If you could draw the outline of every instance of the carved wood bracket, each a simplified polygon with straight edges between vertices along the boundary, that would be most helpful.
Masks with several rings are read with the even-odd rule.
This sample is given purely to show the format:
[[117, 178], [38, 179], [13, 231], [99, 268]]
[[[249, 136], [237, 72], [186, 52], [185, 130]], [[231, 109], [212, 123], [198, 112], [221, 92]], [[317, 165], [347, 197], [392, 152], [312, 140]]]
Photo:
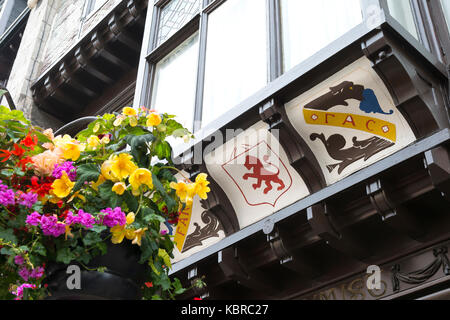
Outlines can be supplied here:
[[291, 166], [298, 172], [305, 182], [311, 194], [326, 186], [326, 182], [319, 164], [309, 147], [294, 128], [287, 116], [284, 108], [278, 101], [271, 99], [259, 108], [260, 118], [269, 125], [269, 131], [277, 130], [277, 133], [273, 135], [278, 138], [281, 145], [285, 151], [289, 160]]
[[448, 127], [449, 125], [444, 99], [445, 93], [441, 85], [442, 81], [437, 74], [426, 68], [425, 63], [421, 63], [420, 59], [413, 59], [410, 52], [396, 40], [387, 31], [381, 30], [380, 31], [361, 43], [364, 54], [373, 62], [373, 68], [382, 79], [392, 96], [397, 107], [408, 122], [417, 138], [422, 138], [440, 129]]

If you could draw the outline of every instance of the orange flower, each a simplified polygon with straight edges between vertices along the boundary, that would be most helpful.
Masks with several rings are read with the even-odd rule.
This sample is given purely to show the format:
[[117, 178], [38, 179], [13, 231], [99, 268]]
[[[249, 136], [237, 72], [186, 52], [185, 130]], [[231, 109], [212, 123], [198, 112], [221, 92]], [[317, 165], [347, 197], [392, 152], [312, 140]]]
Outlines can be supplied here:
[[37, 144], [38, 140], [36, 135], [31, 136], [29, 132], [26, 137], [22, 140], [21, 140], [20, 144], [25, 146], [29, 148], [31, 148], [31, 150], [34, 150], [34, 148]]

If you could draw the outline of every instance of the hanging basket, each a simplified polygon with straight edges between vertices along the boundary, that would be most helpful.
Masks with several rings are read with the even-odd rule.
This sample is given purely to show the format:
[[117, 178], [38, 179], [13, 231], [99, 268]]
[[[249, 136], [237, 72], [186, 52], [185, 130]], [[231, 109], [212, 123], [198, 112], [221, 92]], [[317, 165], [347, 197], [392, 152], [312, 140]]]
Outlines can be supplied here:
[[[59, 264], [53, 264], [48, 266], [47, 271], [47, 280], [49, 295], [47, 299], [52, 300], [118, 300], [136, 300], [142, 298], [142, 292], [141, 288], [145, 280], [146, 272], [146, 265], [138, 263], [141, 253], [138, 246], [125, 241], [120, 244], [115, 244], [109, 243], [105, 255], [96, 257], [86, 266], [90, 269], [102, 267], [106, 267], [106, 272], [90, 271], [75, 262], [69, 265]], [[80, 285], [80, 289], [69, 289], [74, 273], [67, 273], [67, 270], [70, 265], [76, 265], [80, 267], [81, 272]]]

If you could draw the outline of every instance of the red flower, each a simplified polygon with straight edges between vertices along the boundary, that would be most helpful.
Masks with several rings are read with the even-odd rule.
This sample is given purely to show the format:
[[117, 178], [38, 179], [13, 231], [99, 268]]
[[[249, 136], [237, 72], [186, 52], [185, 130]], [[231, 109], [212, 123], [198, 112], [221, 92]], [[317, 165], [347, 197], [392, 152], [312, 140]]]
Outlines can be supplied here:
[[11, 157], [12, 153], [10, 151], [1, 149], [0, 150], [2, 153], [1, 155], [0, 153], [0, 158], [2, 158], [4, 159], [0, 162], [6, 162]]
[[194, 297], [193, 300], [203, 300], [199, 297]]
[[15, 155], [20, 158], [25, 152], [26, 151], [17, 144], [14, 144], [14, 146], [15, 150], [11, 152], [14, 156]]
[[29, 163], [33, 163], [30, 156], [29, 158], [28, 156], [24, 158], [19, 160], [18, 162], [18, 166], [20, 166], [22, 170], [23, 171], [27, 171], [27, 166], [25, 166]]
[[51, 189], [52, 182], [48, 182], [44, 183], [45, 182], [40, 183], [39, 180], [39, 178], [35, 176], [34, 175], [31, 179], [31, 185], [28, 185], [26, 186], [41, 197], [43, 197], [48, 194]]
[[148, 288], [149, 288], [153, 287], [153, 283], [151, 282], [145, 282], [145, 286]]
[[36, 135], [31, 136], [29, 132], [27, 135], [20, 143], [21, 144], [29, 148], [31, 148], [32, 151], [37, 144], [38, 140]]

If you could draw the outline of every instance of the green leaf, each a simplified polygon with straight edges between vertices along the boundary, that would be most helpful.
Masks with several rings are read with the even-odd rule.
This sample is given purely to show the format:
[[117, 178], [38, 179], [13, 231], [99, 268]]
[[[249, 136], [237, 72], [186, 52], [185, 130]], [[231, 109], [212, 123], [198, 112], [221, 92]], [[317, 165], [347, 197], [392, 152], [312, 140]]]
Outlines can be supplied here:
[[8, 229], [6, 230], [0, 230], [0, 239], [2, 239], [6, 241], [7, 242], [12, 242], [13, 244], [17, 244], [17, 239], [15, 235], [14, 234], [12, 229]]
[[101, 251], [102, 255], [105, 255], [107, 252], [107, 244], [104, 242], [98, 242], [96, 245], [97, 248]]
[[98, 242], [101, 242], [102, 240], [99, 234], [94, 232], [88, 232], [83, 238], [82, 240], [85, 246], [90, 246]]
[[95, 224], [90, 230], [97, 233], [100, 233], [107, 229], [107, 227], [102, 225]]
[[170, 145], [167, 141], [162, 141], [158, 140], [155, 144], [154, 146], [154, 150], [155, 154], [160, 160], [164, 160], [165, 159], [169, 160], [171, 159], [172, 149]]
[[100, 174], [100, 170], [96, 164], [84, 164], [77, 167], [77, 181], [75, 185], [74, 186], [73, 191], [77, 191], [78, 190], [83, 186], [86, 181], [90, 182], [91, 181], [97, 181]]
[[122, 199], [116, 193], [112, 191], [112, 188], [114, 184], [112, 181], [106, 181], [105, 183], [101, 184], [98, 188], [100, 197], [104, 200], [105, 200], [108, 206], [112, 208], [120, 206]]
[[46, 248], [39, 242], [36, 242], [33, 248], [33, 251], [45, 257], [47, 254]]
[[158, 256], [163, 259], [165, 265], [170, 269], [172, 267], [171, 262], [170, 256], [168, 254], [165, 249], [160, 248], [158, 251]]
[[122, 197], [126, 204], [128, 208], [131, 212], [136, 212], [138, 208], [139, 204], [139, 203], [135, 196], [133, 196], [131, 192], [127, 190], [127, 192], [126, 190], [122, 196]]
[[184, 293], [187, 289], [183, 288], [183, 287], [179, 279], [177, 278], [175, 278], [172, 284], [172, 285], [174, 289], [174, 293], [177, 295]]
[[147, 234], [145, 234], [141, 242], [141, 257], [139, 263], [143, 263], [147, 260], [152, 256], [154, 250], [153, 250], [151, 245], [152, 241], [151, 240]]
[[164, 200], [168, 208], [168, 212], [174, 212], [174, 210], [178, 209], [177, 204], [177, 202], [171, 197], [170, 197], [162, 184], [158, 178], [153, 174], [152, 173], [153, 184], [157, 191], [160, 193]]
[[71, 261], [75, 259], [75, 255], [71, 252], [70, 248], [64, 247], [66, 248], [62, 248], [57, 251], [56, 262], [61, 262], [65, 264], [69, 264]]
[[155, 140], [155, 136], [151, 133], [147, 133], [147, 134], [135, 136], [136, 135], [128, 135], [123, 138], [131, 148], [131, 153], [134, 159], [140, 167], [148, 167], [150, 159], [147, 156], [148, 148], [147, 144]]

